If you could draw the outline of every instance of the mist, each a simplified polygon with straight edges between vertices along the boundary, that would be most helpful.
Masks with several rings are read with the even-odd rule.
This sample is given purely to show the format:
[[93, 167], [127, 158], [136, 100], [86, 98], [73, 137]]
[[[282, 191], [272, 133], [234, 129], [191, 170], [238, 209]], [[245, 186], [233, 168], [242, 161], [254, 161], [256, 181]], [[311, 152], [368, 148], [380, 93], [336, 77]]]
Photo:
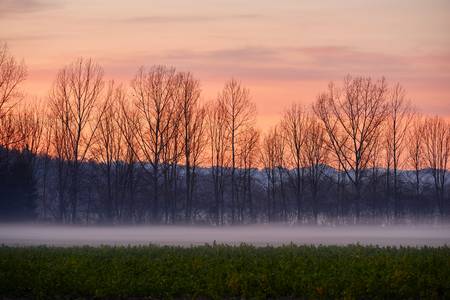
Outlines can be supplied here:
[[346, 245], [350, 244], [392, 246], [442, 246], [450, 244], [450, 225], [375, 226], [340, 226], [336, 227], [316, 226], [258, 225], [222, 227], [188, 226], [87, 226], [67, 225], [62, 226], [50, 225], [20, 224], [2, 224], [0, 228], [0, 244], [12, 246], [30, 246], [34, 245], [61, 246], [98, 246], [103, 245], [118, 246], [155, 244], [187, 247], [214, 243], [232, 245], [249, 244], [257, 246], [278, 246], [293, 243], [299, 245]]

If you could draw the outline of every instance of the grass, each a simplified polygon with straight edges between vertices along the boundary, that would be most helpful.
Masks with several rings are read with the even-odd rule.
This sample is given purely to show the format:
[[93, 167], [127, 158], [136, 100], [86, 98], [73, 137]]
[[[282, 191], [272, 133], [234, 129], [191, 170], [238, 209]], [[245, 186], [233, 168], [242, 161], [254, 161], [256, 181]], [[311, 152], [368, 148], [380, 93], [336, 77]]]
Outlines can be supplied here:
[[412, 299], [450, 299], [450, 247], [430, 248], [391, 248], [355, 246], [300, 246], [266, 247], [213, 245], [188, 248], [149, 246], [125, 247], [72, 247], [68, 248], [48, 247], [0, 247], [0, 295], [7, 298], [117, 298], [217, 298], [281, 298], [326, 299], [335, 298], [358, 299]]

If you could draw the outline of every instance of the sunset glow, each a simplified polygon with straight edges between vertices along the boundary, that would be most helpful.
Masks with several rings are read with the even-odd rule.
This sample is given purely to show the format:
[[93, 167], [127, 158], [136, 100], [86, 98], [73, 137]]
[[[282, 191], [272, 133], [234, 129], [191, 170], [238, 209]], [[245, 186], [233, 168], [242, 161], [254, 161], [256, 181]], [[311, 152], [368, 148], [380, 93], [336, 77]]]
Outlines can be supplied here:
[[0, 299], [446, 299], [450, 297], [450, 0], [258, 0], [0, 0]]
[[186, 1], [99, 1], [1, 0], [0, 5], [0, 40], [5, 42], [17, 58], [24, 59], [29, 75], [23, 86], [30, 100], [37, 96], [45, 101], [58, 69], [80, 56], [93, 58], [104, 67], [106, 77], [128, 84], [139, 67], [161, 64], [171, 65], [180, 70], [189, 70], [201, 81], [203, 101], [214, 99], [226, 80], [235, 77], [250, 89], [252, 98], [257, 105], [259, 125], [264, 128], [274, 123], [285, 108], [294, 101], [309, 106], [330, 81], [340, 81], [347, 74], [377, 77], [384, 76], [392, 83], [399, 82], [405, 87], [408, 96], [421, 112], [428, 114], [450, 115], [450, 36], [447, 30], [450, 26], [450, 3], [446, 1], [328, 1], [317, 3], [295, 1], [196, 1], [195, 6]]

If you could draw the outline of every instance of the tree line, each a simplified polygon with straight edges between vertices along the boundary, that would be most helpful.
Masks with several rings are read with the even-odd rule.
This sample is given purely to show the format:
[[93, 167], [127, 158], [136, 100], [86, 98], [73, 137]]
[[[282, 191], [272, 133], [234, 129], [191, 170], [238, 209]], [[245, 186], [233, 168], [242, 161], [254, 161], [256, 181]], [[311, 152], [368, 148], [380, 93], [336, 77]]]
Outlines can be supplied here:
[[228, 80], [215, 99], [204, 103], [200, 82], [192, 73], [165, 66], [141, 67], [127, 85], [105, 80], [103, 68], [91, 59], [80, 58], [59, 70], [44, 105], [25, 105], [21, 85], [27, 76], [27, 67], [10, 53], [4, 44], [0, 49], [0, 216], [1, 220], [34, 218], [47, 222], [74, 223], [204, 223], [221, 225], [261, 222], [338, 223], [389, 222], [434, 217], [441, 219], [448, 217], [449, 199], [447, 173], [450, 154], [450, 122], [438, 116], [424, 116], [416, 112], [400, 84], [391, 85], [384, 79], [346, 76], [340, 85], [330, 83], [309, 108], [294, 103], [285, 110], [278, 124], [265, 132], [256, 127], [256, 107], [247, 88], [237, 79]]

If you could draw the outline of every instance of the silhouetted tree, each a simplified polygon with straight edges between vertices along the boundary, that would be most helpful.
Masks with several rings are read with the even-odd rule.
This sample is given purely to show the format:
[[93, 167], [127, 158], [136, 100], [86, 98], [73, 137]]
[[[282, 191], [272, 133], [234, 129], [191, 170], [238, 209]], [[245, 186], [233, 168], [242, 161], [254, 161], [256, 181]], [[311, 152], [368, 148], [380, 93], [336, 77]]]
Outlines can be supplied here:
[[266, 214], [269, 222], [273, 221], [275, 215], [276, 203], [276, 180], [277, 156], [276, 158], [277, 147], [280, 137], [276, 126], [268, 131], [264, 137], [262, 144], [260, 157], [262, 166], [263, 166], [266, 177], [267, 183], [266, 189], [267, 193]]
[[312, 204], [314, 220], [317, 225], [318, 221], [319, 205], [318, 193], [321, 182], [325, 174], [323, 173], [327, 167], [328, 162], [329, 148], [327, 147], [326, 136], [326, 132], [321, 123], [316, 119], [312, 117], [308, 117], [307, 130], [304, 146], [304, 154], [307, 172], [307, 177], [310, 186], [312, 197]]
[[103, 72], [102, 68], [90, 59], [86, 59], [80, 58], [70, 65], [60, 70], [54, 83], [50, 98], [52, 112], [54, 117], [58, 123], [56, 130], [60, 131], [56, 135], [58, 146], [58, 150], [61, 160], [67, 160], [70, 173], [70, 189], [69, 196], [71, 208], [71, 222], [77, 222], [77, 209], [79, 193], [80, 169], [80, 164], [86, 160], [96, 130], [98, 125], [98, 118], [94, 118], [95, 110], [103, 106], [98, 105], [103, 88]]
[[303, 166], [302, 162], [303, 152], [303, 146], [307, 132], [306, 115], [301, 107], [294, 103], [290, 108], [285, 111], [281, 123], [288, 150], [287, 154], [289, 166], [295, 169], [294, 178], [295, 192], [297, 215], [297, 221], [299, 221], [301, 217], [302, 205], [302, 198]]
[[135, 120], [130, 119], [127, 121], [133, 121], [133, 131], [135, 135], [136, 144], [139, 148], [140, 155], [138, 158], [142, 165], [149, 163], [152, 168], [153, 195], [151, 203], [151, 218], [153, 222], [157, 222], [159, 217], [159, 180], [162, 157], [164, 149], [169, 146], [170, 139], [168, 133], [171, 130], [173, 123], [172, 117], [176, 112], [177, 107], [175, 107], [179, 77], [174, 68], [170, 68], [162, 66], [156, 66], [147, 70], [140, 68], [131, 83], [132, 95], [136, 109], [137, 117]]
[[393, 177], [393, 191], [392, 195], [394, 207], [394, 217], [397, 218], [399, 213], [398, 178], [398, 172], [399, 168], [403, 167], [403, 154], [405, 146], [405, 141], [407, 134], [413, 115], [411, 105], [405, 98], [405, 91], [398, 83], [390, 92], [388, 104], [388, 111], [385, 131], [387, 164], [386, 171], [388, 195], [390, 195], [390, 170], [392, 165]]
[[185, 170], [184, 174], [186, 187], [185, 198], [185, 222], [192, 222], [192, 210], [194, 190], [196, 180], [195, 175], [195, 171], [200, 162], [200, 156], [203, 151], [206, 141], [205, 136], [205, 122], [206, 112], [204, 108], [200, 106], [199, 102], [201, 93], [199, 81], [193, 78], [192, 74], [188, 73], [181, 73], [180, 90], [181, 127], [181, 133], [183, 141], [184, 166]]
[[208, 137], [210, 149], [210, 164], [213, 183], [215, 204], [214, 211], [216, 224], [224, 225], [224, 178], [226, 169], [229, 164], [227, 157], [227, 153], [229, 149], [229, 131], [227, 130], [226, 117], [224, 110], [225, 109], [221, 101], [217, 100], [210, 103], [207, 108], [207, 123]]
[[450, 126], [446, 121], [439, 117], [429, 117], [425, 119], [423, 127], [424, 149], [423, 153], [426, 165], [429, 169], [431, 169], [435, 187], [437, 207], [441, 217], [445, 212], [445, 189], [447, 170], [450, 158]]
[[27, 73], [25, 65], [23, 62], [19, 63], [14, 56], [11, 55], [6, 44], [2, 44], [4, 45], [0, 45], [0, 119], [7, 115], [14, 107], [18, 102], [18, 101], [22, 99], [23, 95], [18, 86], [26, 79]]
[[384, 78], [376, 82], [369, 78], [358, 77], [354, 78], [348, 76], [344, 81], [344, 85], [342, 89], [337, 88], [331, 82], [328, 92], [319, 96], [314, 106], [315, 113], [322, 122], [327, 133], [331, 148], [333, 149], [340, 165], [350, 181], [353, 185], [355, 192], [354, 204], [356, 221], [358, 222], [360, 217], [361, 191], [365, 170], [372, 155], [373, 148], [373, 144], [376, 140], [378, 129], [382, 124], [386, 118], [388, 109], [386, 102], [386, 98], [388, 90]]
[[249, 126], [254, 123], [256, 109], [254, 104], [250, 99], [249, 90], [241, 85], [241, 83], [234, 79], [232, 79], [226, 83], [222, 91], [219, 95], [219, 100], [221, 103], [227, 126], [227, 130], [229, 131], [231, 156], [231, 222], [234, 223], [236, 215], [236, 180], [237, 152], [239, 137], [245, 130]]
[[20, 84], [26, 79], [27, 73], [25, 65], [23, 62], [19, 63], [14, 56], [11, 55], [6, 44], [0, 45], [0, 147], [4, 147], [6, 148], [20, 141], [21, 135], [17, 134], [13, 116], [11, 114], [13, 109], [23, 97], [22, 91], [20, 89]]
[[412, 123], [411, 129], [409, 130], [407, 147], [408, 153], [408, 157], [409, 165], [413, 168], [414, 172], [414, 187], [415, 194], [416, 204], [421, 201], [422, 190], [421, 177], [422, 170], [425, 164], [424, 157], [424, 128], [423, 123], [421, 118], [416, 116]]
[[241, 200], [239, 201], [240, 221], [242, 222], [244, 218], [244, 212], [246, 205], [249, 211], [250, 221], [254, 222], [256, 217], [255, 213], [253, 197], [253, 174], [258, 165], [258, 151], [257, 151], [259, 144], [260, 132], [253, 127], [249, 127], [241, 137], [239, 143], [240, 144], [239, 151], [239, 161], [238, 165], [239, 169], [239, 176]]
[[122, 201], [118, 196], [121, 196], [119, 186], [124, 157], [123, 153], [125, 150], [126, 143], [120, 130], [117, 123], [120, 112], [120, 103], [124, 101], [125, 93], [121, 86], [110, 82], [105, 96], [104, 107], [97, 112], [96, 118], [99, 118], [94, 122], [98, 123], [98, 129], [95, 136], [95, 140], [91, 148], [91, 153], [101, 165], [101, 175], [106, 178], [106, 191], [103, 202], [103, 213], [106, 222], [111, 223], [115, 218], [119, 218], [123, 207]]

